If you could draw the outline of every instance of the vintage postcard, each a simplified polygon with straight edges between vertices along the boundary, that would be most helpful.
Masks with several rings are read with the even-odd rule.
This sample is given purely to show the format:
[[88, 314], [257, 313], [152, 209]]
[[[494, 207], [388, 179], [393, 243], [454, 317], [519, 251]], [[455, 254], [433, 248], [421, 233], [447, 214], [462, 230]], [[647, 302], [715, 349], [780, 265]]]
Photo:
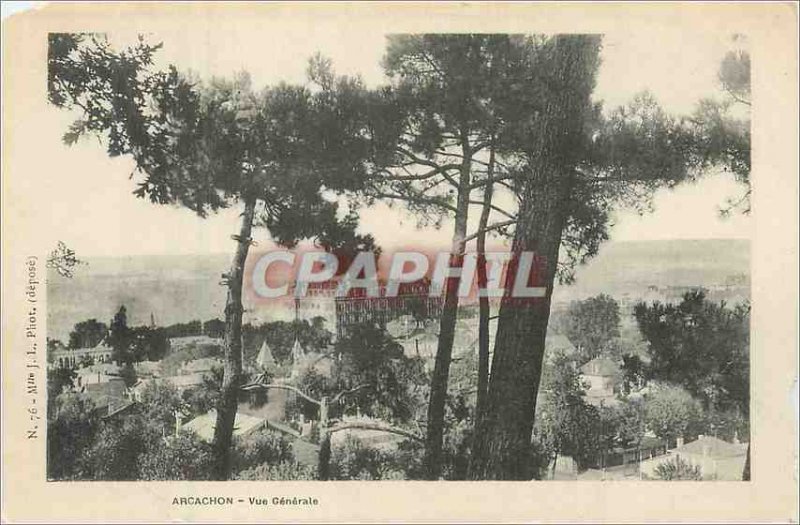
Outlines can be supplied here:
[[2, 520], [9, 523], [38, 522], [798, 522], [797, 256], [798, 210], [797, 3], [60, 3], [36, 5], [3, 19], [2, 310]]

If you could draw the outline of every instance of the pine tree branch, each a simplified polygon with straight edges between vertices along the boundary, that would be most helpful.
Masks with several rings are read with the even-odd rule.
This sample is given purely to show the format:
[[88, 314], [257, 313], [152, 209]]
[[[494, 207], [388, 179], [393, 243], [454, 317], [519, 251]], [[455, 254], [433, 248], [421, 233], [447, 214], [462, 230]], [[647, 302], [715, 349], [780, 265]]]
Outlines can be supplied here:
[[351, 394], [369, 386], [368, 384], [361, 384], [357, 386], [348, 390], [341, 391], [332, 398], [331, 404], [337, 403], [343, 396]]
[[330, 428], [329, 433], [352, 429], [357, 430], [369, 430], [386, 432], [398, 435], [421, 442], [424, 442], [424, 438], [421, 436], [409, 431], [399, 428], [391, 426], [372, 423], [340, 423]]
[[513, 225], [517, 223], [517, 219], [503, 221], [489, 225], [486, 228], [480, 229], [464, 238], [465, 243], [477, 238], [480, 234], [504, 228], [505, 227]]
[[489, 183], [500, 183], [504, 186], [513, 189], [507, 184], [503, 184], [502, 181], [509, 180], [517, 177], [514, 175], [504, 175], [502, 176], [495, 176], [490, 179], [488, 178], [479, 180], [470, 185], [470, 189], [474, 189], [485, 186]]
[[424, 204], [441, 207], [454, 213], [457, 211], [455, 206], [431, 198], [427, 198], [419, 196], [404, 195], [382, 192], [378, 192], [372, 195], [377, 198], [383, 198], [401, 200], [417, 204]]
[[[383, 177], [383, 180], [398, 181], [415, 181], [426, 180], [438, 175], [445, 175], [446, 171], [459, 169], [460, 166], [456, 164], [448, 164], [439, 166], [425, 173], [419, 174], [415, 174], [401, 175], [392, 174], [386, 170], [382, 170], [382, 172], [387, 174]], [[405, 165], [399, 167], [407, 171]]]
[[[489, 203], [489, 208], [506, 217], [510, 219], [516, 220], [516, 216], [514, 214], [510, 213], [495, 205]], [[468, 200], [469, 204], [478, 205], [484, 206], [484, 202], [475, 200]]]

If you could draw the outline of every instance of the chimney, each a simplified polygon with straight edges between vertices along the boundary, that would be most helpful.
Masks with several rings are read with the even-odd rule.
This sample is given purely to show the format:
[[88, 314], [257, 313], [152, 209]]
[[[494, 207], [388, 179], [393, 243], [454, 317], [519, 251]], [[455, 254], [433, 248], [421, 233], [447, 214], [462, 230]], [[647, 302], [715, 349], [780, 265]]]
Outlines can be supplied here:
[[683, 446], [684, 444], [684, 438], [683, 436], [679, 436], [678, 438], [677, 436], [677, 445], [676, 445], [678, 448]]

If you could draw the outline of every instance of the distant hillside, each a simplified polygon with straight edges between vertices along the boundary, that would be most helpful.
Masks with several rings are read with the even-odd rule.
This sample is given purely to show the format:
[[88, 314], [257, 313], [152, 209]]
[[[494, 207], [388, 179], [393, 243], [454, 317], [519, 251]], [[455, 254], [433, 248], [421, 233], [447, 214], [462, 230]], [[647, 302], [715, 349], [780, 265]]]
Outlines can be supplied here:
[[[227, 254], [214, 254], [206, 256], [160, 256], [87, 259], [88, 266], [81, 267], [73, 279], [66, 279], [52, 273], [48, 277], [48, 336], [64, 340], [75, 323], [92, 317], [107, 323], [122, 303], [127, 307], [130, 324], [147, 324], [152, 312], [159, 326], [196, 319], [205, 320], [222, 316], [227, 290], [219, 284], [222, 272], [226, 271], [231, 257]], [[578, 270], [576, 284], [557, 288], [554, 300], [559, 302], [601, 293], [639, 297], [651, 286], [667, 287], [708, 286], [721, 285], [738, 280], [749, 288], [749, 242], [736, 240], [699, 240], [695, 241], [656, 241], [608, 243], [594, 260]], [[251, 308], [247, 315], [263, 320], [286, 317], [286, 312]]]
[[65, 340], [76, 322], [93, 317], [107, 323], [122, 303], [127, 307], [129, 325], [149, 324], [151, 312], [159, 326], [196, 319], [206, 320], [221, 316], [225, 305], [226, 289], [219, 285], [221, 274], [229, 266], [230, 256], [218, 255], [207, 256], [165, 256], [110, 258], [87, 258], [88, 266], [80, 267], [73, 279], [65, 279], [50, 271], [48, 277], [48, 336]]
[[669, 241], [611, 242], [602, 247], [599, 254], [576, 272], [576, 281], [572, 286], [557, 287], [556, 296], [563, 299], [605, 293], [612, 295], [619, 293], [634, 293], [652, 286], [665, 287], [688, 287], [722, 285], [744, 281], [744, 285], [749, 287], [750, 265], [750, 243], [746, 240], [673, 240]]

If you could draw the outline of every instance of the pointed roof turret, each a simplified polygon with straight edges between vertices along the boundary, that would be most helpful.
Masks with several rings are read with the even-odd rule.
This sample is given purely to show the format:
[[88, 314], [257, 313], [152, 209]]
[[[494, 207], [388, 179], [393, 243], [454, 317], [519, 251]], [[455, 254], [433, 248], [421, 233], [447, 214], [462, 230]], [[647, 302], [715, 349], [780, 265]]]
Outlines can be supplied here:
[[256, 363], [261, 369], [265, 371], [275, 366], [275, 361], [270, 348], [269, 348], [265, 339], [260, 349], [256, 359]]
[[305, 352], [300, 343], [296, 337], [292, 350], [292, 356], [293, 364], [297, 364], [305, 356]]

